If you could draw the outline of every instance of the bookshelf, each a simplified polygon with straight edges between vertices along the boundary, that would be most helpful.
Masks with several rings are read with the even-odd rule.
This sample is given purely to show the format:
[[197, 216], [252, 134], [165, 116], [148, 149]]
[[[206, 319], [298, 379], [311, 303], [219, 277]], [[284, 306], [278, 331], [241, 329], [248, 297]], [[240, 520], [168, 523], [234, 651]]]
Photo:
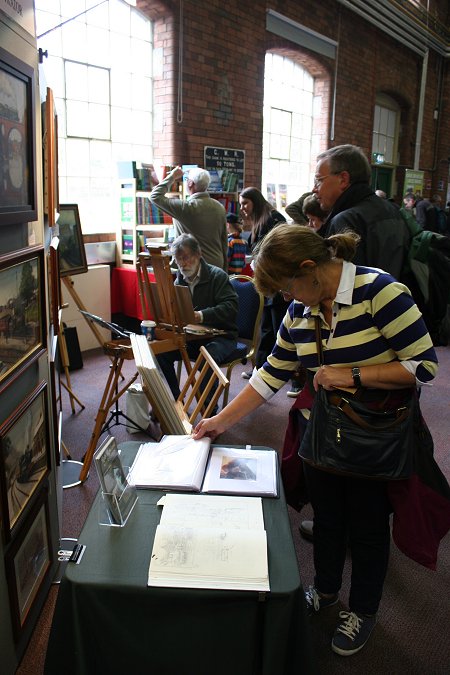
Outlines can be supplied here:
[[[117, 242], [118, 257], [117, 264], [121, 266], [127, 265], [135, 267], [137, 258], [140, 252], [145, 251], [145, 245], [149, 240], [153, 243], [160, 243], [167, 242], [172, 235], [171, 230], [173, 226], [172, 217], [159, 209], [151, 203], [150, 198], [151, 189], [159, 182], [152, 164], [140, 164], [136, 162], [118, 162], [120, 203], [119, 224], [116, 238]], [[227, 212], [238, 213], [239, 207], [238, 192], [223, 190], [222, 176], [213, 176], [209, 194], [223, 205]], [[184, 180], [178, 186], [174, 185], [171, 189], [179, 189], [166, 195], [186, 199]], [[173, 167], [168, 166], [164, 168], [164, 173]]]
[[155, 243], [167, 241], [169, 236], [169, 231], [172, 226], [172, 218], [161, 211], [150, 202], [150, 191], [137, 190], [137, 178], [126, 178], [119, 181], [120, 205], [119, 230], [117, 234], [117, 241], [119, 264], [128, 264], [135, 266], [138, 253], [145, 250], [146, 239]]

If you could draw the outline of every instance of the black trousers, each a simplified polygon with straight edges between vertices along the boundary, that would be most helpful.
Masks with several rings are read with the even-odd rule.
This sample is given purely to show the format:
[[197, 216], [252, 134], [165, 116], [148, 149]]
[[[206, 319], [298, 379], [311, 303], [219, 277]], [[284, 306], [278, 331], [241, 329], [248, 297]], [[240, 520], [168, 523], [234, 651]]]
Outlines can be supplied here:
[[350, 548], [352, 567], [349, 607], [351, 611], [367, 614], [376, 614], [381, 597], [388, 564], [390, 544], [390, 531], [389, 518], [391, 510], [385, 481], [346, 477], [316, 469], [304, 462], [305, 475], [309, 495], [314, 511], [314, 553], [315, 575], [314, 585], [320, 592], [328, 594], [338, 593], [341, 587], [343, 569], [348, 547]]

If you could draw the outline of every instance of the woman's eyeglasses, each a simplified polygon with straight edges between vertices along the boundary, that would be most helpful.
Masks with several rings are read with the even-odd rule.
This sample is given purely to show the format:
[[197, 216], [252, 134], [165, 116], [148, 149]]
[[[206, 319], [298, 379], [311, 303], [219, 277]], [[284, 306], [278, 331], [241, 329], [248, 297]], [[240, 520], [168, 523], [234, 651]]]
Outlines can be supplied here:
[[287, 285], [287, 289], [279, 289], [279, 291], [282, 295], [287, 296], [291, 296], [292, 298], [292, 285], [296, 278], [297, 279], [299, 275], [295, 274], [291, 279]]

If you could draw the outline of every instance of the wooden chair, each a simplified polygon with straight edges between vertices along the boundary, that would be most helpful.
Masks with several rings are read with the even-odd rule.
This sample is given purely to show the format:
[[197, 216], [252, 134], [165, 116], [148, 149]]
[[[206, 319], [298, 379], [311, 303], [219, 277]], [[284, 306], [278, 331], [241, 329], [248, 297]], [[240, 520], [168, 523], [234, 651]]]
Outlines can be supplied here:
[[[206, 417], [210, 415], [229, 382], [214, 360], [204, 347], [200, 346], [200, 354], [191, 368], [186, 381], [177, 400], [174, 400], [153, 353], [151, 345], [143, 335], [131, 335], [131, 343], [138, 371], [142, 378], [142, 387], [164, 434], [184, 434], [191, 433], [192, 427], [201, 416]], [[217, 387], [208, 403], [205, 402], [217, 382]]]

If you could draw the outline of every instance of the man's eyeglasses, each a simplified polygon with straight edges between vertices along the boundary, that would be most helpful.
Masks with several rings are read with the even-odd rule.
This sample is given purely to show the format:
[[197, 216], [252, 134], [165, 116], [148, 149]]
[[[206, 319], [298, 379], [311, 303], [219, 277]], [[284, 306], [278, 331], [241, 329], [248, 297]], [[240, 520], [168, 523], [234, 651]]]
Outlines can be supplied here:
[[314, 188], [320, 188], [325, 179], [332, 175], [336, 175], [334, 174], [328, 174], [324, 176], [319, 176], [315, 177], [314, 182]]

